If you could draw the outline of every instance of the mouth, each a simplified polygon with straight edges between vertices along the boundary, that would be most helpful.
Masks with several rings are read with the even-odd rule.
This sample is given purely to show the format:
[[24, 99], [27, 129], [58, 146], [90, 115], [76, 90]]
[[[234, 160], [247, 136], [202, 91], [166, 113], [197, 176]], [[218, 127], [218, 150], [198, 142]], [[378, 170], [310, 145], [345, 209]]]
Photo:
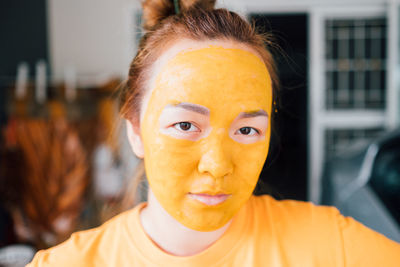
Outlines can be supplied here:
[[217, 194], [199, 193], [188, 193], [189, 197], [204, 204], [208, 206], [215, 206], [220, 204], [226, 201], [231, 195], [229, 194]]

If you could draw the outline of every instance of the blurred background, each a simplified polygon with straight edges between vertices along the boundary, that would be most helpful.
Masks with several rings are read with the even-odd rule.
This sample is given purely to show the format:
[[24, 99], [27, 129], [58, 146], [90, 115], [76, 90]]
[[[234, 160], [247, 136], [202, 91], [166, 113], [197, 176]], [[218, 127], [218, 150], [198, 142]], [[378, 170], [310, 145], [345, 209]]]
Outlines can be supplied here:
[[[117, 110], [116, 89], [126, 78], [129, 65], [135, 54], [138, 42], [142, 35], [140, 2], [132, 0], [13, 0], [0, 3], [0, 221], [0, 264], [14, 266], [23, 265], [22, 254], [28, 258], [38, 249], [55, 245], [64, 240], [74, 231], [99, 225], [107, 218], [104, 209], [121, 200], [120, 193], [135, 172], [137, 160], [130, 151]], [[262, 32], [272, 32], [279, 48], [270, 47], [277, 61], [281, 85], [274, 115], [274, 125], [271, 149], [255, 193], [260, 194], [269, 193], [280, 199], [289, 198], [336, 206], [344, 213], [400, 242], [400, 134], [397, 129], [400, 123], [400, 42], [400, 0], [269, 0], [226, 0], [217, 2], [219, 6], [235, 11], [247, 18]], [[10, 245], [18, 248], [10, 252]]]

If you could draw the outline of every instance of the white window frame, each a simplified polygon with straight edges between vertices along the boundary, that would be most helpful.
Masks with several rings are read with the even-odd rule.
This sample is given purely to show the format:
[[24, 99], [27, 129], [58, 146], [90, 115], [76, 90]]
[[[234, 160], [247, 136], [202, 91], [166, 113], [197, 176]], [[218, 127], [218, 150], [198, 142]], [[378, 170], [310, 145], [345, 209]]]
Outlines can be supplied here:
[[[326, 129], [357, 129], [380, 128], [392, 129], [398, 125], [398, 112], [397, 108], [399, 103], [398, 92], [395, 70], [398, 69], [398, 31], [399, 27], [398, 22], [398, 4], [393, 2], [388, 5], [377, 5], [350, 7], [351, 6], [315, 8], [311, 10], [310, 17], [310, 48], [311, 52], [310, 57], [310, 92], [309, 96], [310, 110], [309, 117], [310, 125], [309, 144], [310, 148], [309, 153], [309, 200], [319, 204], [320, 201], [321, 187], [321, 178], [324, 161], [324, 150], [325, 146], [324, 133]], [[328, 111], [325, 106], [325, 75], [324, 56], [325, 52], [324, 39], [324, 30], [325, 20], [335, 18], [337, 19], [372, 18], [374, 17], [383, 17], [387, 18], [388, 39], [387, 44], [386, 78], [387, 82], [386, 93], [386, 105], [384, 109], [380, 111], [342, 111], [340, 110]]]

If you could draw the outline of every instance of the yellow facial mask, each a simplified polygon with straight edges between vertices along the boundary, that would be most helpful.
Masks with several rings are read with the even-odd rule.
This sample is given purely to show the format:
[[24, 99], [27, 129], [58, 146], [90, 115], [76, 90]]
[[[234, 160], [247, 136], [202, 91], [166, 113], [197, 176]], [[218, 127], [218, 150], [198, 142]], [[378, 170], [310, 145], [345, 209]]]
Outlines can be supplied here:
[[272, 92], [270, 76], [263, 62], [254, 54], [245, 50], [212, 46], [204, 48], [180, 52], [166, 63], [156, 77], [148, 103], [141, 121], [141, 134], [144, 147], [144, 160], [147, 177], [151, 188], [156, 198], [169, 214], [186, 227], [200, 231], [212, 231], [224, 226], [250, 197], [254, 189], [268, 152], [270, 133], [269, 120], [272, 102]]

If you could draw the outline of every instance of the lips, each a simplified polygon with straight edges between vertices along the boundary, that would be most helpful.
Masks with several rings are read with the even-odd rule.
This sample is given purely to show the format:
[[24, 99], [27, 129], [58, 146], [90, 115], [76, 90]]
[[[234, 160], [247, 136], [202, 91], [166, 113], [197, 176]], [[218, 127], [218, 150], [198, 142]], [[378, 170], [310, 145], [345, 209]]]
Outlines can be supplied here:
[[230, 194], [217, 194], [199, 193], [189, 193], [189, 197], [206, 205], [210, 206], [214, 206], [222, 203], [227, 200], [230, 196]]

